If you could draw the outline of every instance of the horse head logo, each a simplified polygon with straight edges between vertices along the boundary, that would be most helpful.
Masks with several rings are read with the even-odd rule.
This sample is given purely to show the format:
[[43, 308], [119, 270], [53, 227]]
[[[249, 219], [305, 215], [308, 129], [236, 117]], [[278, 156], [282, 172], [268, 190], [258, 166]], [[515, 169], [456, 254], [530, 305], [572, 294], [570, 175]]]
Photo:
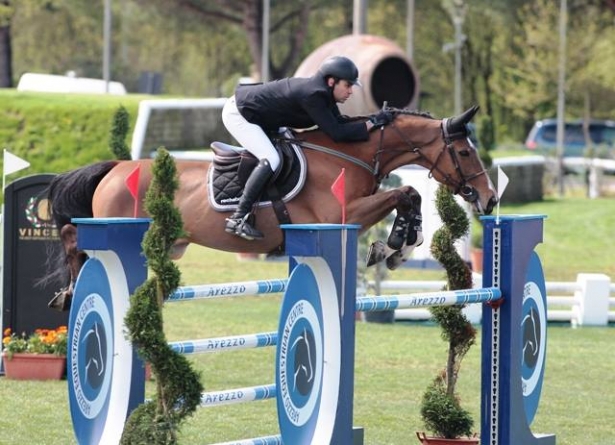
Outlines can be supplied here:
[[315, 345], [314, 336], [312, 332], [305, 328], [302, 334], [296, 337], [291, 347], [294, 351], [294, 390], [298, 391], [301, 395], [305, 396], [311, 392], [314, 383], [315, 373]]
[[100, 388], [104, 379], [105, 372], [107, 368], [105, 360], [107, 347], [105, 338], [102, 327], [99, 323], [95, 323], [86, 333], [83, 339], [85, 354], [85, 368], [87, 381], [92, 388], [96, 389]]

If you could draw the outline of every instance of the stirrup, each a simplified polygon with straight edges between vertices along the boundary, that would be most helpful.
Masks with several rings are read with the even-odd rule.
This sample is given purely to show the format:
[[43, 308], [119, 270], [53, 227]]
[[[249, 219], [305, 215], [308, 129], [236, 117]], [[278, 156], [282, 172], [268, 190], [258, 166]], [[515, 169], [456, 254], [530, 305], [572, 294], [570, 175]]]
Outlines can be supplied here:
[[251, 214], [247, 214], [241, 218], [227, 218], [225, 230], [227, 233], [231, 233], [241, 237], [247, 240], [263, 239], [264, 235], [259, 231], [252, 226], [250, 220]]

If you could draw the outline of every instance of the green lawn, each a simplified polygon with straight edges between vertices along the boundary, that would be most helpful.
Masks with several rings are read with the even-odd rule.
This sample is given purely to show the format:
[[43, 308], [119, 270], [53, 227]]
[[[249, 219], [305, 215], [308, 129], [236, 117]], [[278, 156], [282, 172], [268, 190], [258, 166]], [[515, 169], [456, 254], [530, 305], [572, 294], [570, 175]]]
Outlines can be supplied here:
[[[436, 328], [429, 324], [397, 323], [393, 325], [357, 323], [354, 420], [366, 430], [366, 444], [419, 444], [413, 434], [423, 429], [418, 414], [418, 405], [424, 389], [445, 361], [445, 347]], [[548, 333], [548, 357], [542, 401], [532, 428], [536, 433], [556, 433], [558, 445], [612, 445], [613, 417], [615, 402], [615, 356], [611, 351], [615, 336], [614, 328], [572, 328], [560, 325], [550, 325]], [[573, 280], [577, 272], [602, 272], [615, 277], [615, 267], [609, 247], [615, 225], [615, 200], [567, 199], [503, 208], [501, 213], [539, 213], [548, 215], [545, 225], [545, 243], [539, 247], [548, 280]], [[68, 406], [67, 382], [19, 382], [0, 378], [0, 445], [62, 445], [75, 443]], [[164, 308], [165, 330], [169, 341], [276, 330], [280, 296], [270, 296], [169, 304]], [[262, 401], [249, 404], [199, 410], [182, 428], [180, 440], [182, 444], [202, 444], [277, 433], [275, 401]], [[284, 262], [238, 262], [236, 255], [192, 246], [179, 264], [185, 284], [234, 281], [283, 277], [288, 268]], [[274, 349], [194, 356], [195, 366], [202, 371], [206, 391], [270, 383], [274, 381], [273, 363]], [[469, 352], [461, 371], [460, 392], [463, 403], [474, 415], [478, 428], [480, 404], [480, 346], [476, 346]], [[392, 279], [423, 279], [423, 272], [403, 268], [390, 275]], [[156, 385], [148, 383], [147, 391], [151, 394]]]

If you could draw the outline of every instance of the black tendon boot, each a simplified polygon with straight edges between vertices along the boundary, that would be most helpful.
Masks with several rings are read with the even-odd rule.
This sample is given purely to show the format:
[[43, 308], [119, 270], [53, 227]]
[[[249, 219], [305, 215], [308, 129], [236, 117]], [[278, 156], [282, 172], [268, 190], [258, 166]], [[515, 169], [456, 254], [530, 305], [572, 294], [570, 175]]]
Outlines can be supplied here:
[[268, 160], [262, 159], [252, 172], [246, 183], [244, 190], [235, 213], [230, 217], [226, 219], [226, 226], [225, 231], [236, 235], [248, 240], [263, 239], [263, 234], [252, 226], [249, 219], [253, 205], [259, 197], [265, 186], [273, 174]]

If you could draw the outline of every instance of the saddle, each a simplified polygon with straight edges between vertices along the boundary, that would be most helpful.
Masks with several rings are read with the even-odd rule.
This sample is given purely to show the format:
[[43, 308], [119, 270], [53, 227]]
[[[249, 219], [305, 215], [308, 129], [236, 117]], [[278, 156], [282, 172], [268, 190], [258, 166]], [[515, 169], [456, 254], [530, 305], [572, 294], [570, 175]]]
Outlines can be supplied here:
[[[235, 210], [242, 194], [246, 182], [252, 171], [258, 163], [258, 159], [243, 147], [234, 146], [221, 142], [214, 142], [210, 145], [214, 153], [213, 161], [208, 171], [208, 189], [210, 205], [217, 211], [226, 212]], [[287, 130], [282, 137], [274, 137], [272, 141], [278, 152], [280, 159], [280, 164], [266, 188], [257, 205], [258, 207], [273, 206], [281, 223], [290, 223], [284, 204], [294, 198], [304, 186], [307, 174], [307, 164], [302, 149], [291, 141], [293, 134]]]

